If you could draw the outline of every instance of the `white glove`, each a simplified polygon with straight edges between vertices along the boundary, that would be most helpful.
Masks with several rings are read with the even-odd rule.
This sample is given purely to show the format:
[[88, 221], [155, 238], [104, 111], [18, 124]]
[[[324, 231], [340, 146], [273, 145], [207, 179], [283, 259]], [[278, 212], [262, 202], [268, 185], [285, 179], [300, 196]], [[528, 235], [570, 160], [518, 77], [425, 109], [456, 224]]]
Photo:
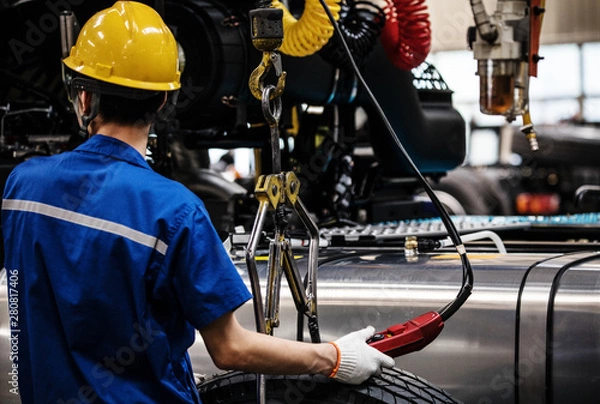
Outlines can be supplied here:
[[335, 346], [338, 352], [338, 362], [330, 377], [344, 383], [356, 385], [360, 384], [366, 380], [374, 374], [381, 374], [382, 367], [391, 368], [395, 365], [394, 359], [387, 355], [368, 345], [365, 341], [373, 336], [375, 329], [371, 325], [365, 328], [348, 334], [330, 343]]

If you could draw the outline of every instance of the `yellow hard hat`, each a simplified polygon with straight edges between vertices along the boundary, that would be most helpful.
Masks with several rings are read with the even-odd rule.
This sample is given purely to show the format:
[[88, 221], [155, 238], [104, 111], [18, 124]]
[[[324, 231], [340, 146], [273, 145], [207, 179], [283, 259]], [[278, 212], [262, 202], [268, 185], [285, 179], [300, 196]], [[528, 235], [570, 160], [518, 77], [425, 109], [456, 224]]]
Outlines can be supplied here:
[[120, 86], [149, 91], [172, 91], [180, 88], [180, 74], [177, 43], [172, 33], [155, 10], [144, 4], [132, 1], [118, 1], [111, 7], [97, 13], [83, 26], [76, 43], [72, 48], [69, 56], [63, 60], [64, 64], [72, 70], [90, 78]]

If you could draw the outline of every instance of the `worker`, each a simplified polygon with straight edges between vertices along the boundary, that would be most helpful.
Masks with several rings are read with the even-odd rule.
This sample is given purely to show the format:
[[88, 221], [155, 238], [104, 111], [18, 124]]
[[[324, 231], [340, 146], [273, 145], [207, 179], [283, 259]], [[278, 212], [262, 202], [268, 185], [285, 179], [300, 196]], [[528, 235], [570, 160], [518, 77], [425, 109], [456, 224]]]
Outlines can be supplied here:
[[252, 297], [217, 236], [202, 202], [185, 187], [154, 172], [145, 160], [147, 141], [152, 121], [171, 93], [181, 88], [177, 43], [168, 27], [151, 7], [136, 2], [120, 1], [95, 15], [83, 27], [69, 56], [63, 61], [76, 116], [89, 138], [74, 150], [49, 157], [36, 157], [17, 166], [8, 179], [3, 196], [2, 219], [11, 308], [19, 308], [12, 313], [13, 361], [22, 403], [200, 403], [187, 351], [198, 329], [214, 363], [220, 368], [267, 374], [323, 374], [344, 383], [359, 384], [385, 367], [392, 367], [395, 361], [365, 343], [375, 330], [370, 326], [344, 336], [331, 343], [311, 343], [292, 341], [248, 330], [238, 323], [234, 311]]

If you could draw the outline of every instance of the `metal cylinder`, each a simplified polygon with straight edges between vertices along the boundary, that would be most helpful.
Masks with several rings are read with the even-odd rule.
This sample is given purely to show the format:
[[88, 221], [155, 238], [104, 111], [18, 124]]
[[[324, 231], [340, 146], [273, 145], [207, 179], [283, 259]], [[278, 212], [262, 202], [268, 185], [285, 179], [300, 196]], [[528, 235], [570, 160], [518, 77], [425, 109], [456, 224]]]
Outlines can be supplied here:
[[[600, 262], [600, 255], [592, 252], [563, 255], [555, 254], [470, 254], [475, 280], [474, 292], [464, 306], [447, 322], [440, 336], [423, 350], [396, 358], [397, 367], [408, 370], [443, 388], [465, 403], [589, 403], [590, 398], [600, 393]], [[456, 296], [462, 277], [461, 264], [456, 254], [421, 255], [408, 261], [402, 252], [386, 252], [381, 249], [357, 251], [342, 250], [323, 259], [319, 269], [319, 324], [323, 341], [328, 341], [370, 324], [381, 330], [393, 324], [402, 323], [430, 310], [438, 310]], [[282, 289], [281, 324], [273, 333], [277, 336], [293, 339], [296, 334], [295, 310], [284, 285]], [[211, 363], [200, 338], [191, 351], [195, 372], [209, 375], [217, 370]], [[252, 328], [251, 306], [243, 306], [237, 314], [242, 323]]]

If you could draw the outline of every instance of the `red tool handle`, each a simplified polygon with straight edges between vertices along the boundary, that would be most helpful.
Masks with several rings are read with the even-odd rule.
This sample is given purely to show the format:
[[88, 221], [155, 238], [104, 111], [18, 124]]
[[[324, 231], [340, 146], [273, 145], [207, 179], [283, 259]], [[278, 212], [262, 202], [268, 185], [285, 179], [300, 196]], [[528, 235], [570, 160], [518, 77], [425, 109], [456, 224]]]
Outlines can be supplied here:
[[436, 312], [428, 312], [406, 322], [406, 323], [394, 325], [383, 331], [377, 333], [368, 341], [369, 345], [390, 356], [395, 357], [422, 349], [435, 339], [443, 329], [444, 323], [440, 315]]

